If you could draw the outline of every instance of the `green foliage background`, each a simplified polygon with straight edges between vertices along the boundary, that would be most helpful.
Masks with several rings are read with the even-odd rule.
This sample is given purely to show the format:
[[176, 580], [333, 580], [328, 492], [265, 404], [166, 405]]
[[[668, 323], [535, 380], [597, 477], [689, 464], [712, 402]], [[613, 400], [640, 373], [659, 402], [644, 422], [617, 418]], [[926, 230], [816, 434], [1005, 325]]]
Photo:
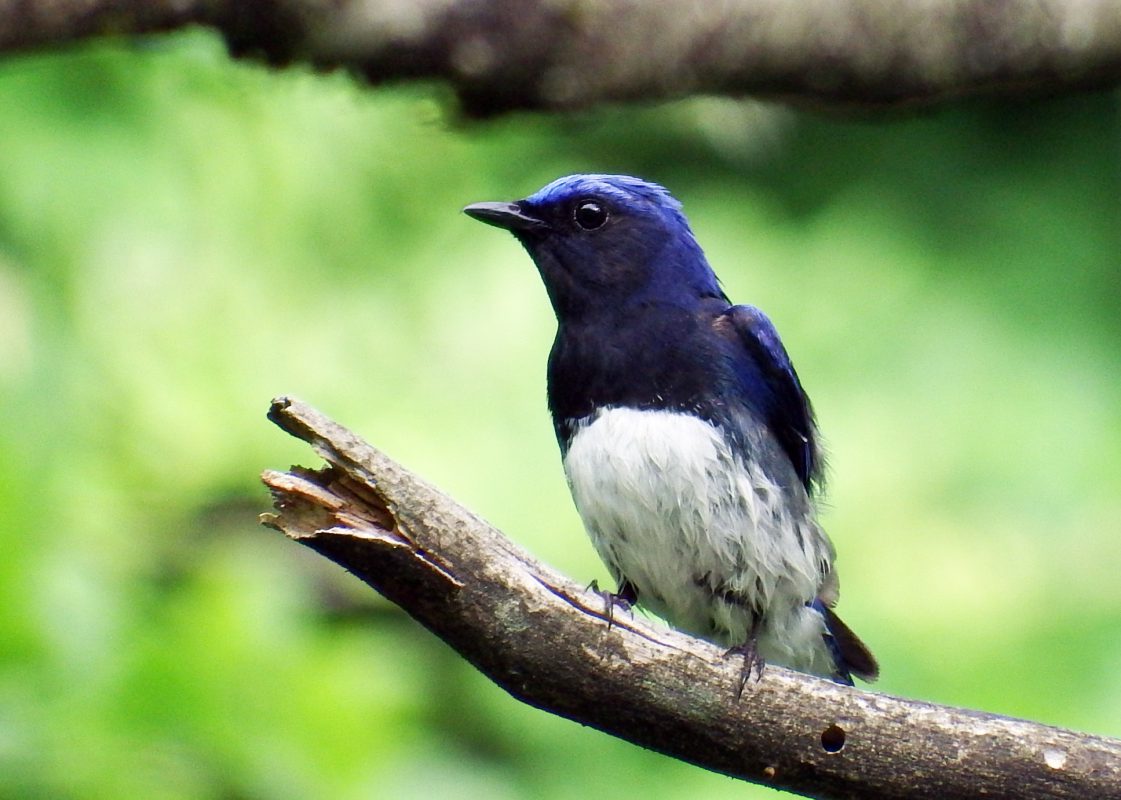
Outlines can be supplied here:
[[817, 405], [831, 455], [832, 479], [824, 520], [838, 546], [845, 591], [841, 612], [881, 656], [884, 691], [1121, 736], [1121, 363], [1121, 117], [1116, 93], [858, 120], [710, 99], [556, 119], [521, 115], [486, 124], [458, 122], [439, 88], [361, 88], [345, 77], [231, 64], [214, 38], [195, 34], [140, 44], [109, 44], [0, 61], [0, 797], [420, 798], [773, 796], [517, 704], [394, 608], [330, 565], [255, 524], [269, 500], [256, 480], [260, 469], [315, 460], [263, 418], [270, 397], [288, 392], [321, 407], [500, 526], [537, 555], [580, 580], [606, 579], [569, 504], [544, 404], [544, 364], [554, 321], [530, 261], [511, 238], [458, 214], [468, 201], [516, 198], [569, 171], [621, 171], [662, 181], [682, 200], [732, 298], [762, 306], [775, 320]]

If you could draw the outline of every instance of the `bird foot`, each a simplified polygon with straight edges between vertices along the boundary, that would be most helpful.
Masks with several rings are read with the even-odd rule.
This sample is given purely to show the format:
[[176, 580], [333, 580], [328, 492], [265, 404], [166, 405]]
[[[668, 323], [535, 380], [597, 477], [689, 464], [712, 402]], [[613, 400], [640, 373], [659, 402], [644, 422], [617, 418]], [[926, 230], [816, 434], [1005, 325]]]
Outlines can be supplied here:
[[742, 663], [740, 675], [737, 683], [736, 696], [737, 700], [741, 697], [754, 671], [756, 683], [761, 680], [766, 664], [764, 657], [757, 650], [757, 635], [753, 632], [745, 643], [731, 647], [724, 653], [725, 657], [742, 656]]
[[604, 603], [604, 615], [610, 629], [614, 623], [615, 608], [619, 608], [633, 617], [633, 607], [637, 600], [637, 591], [627, 580], [621, 583], [617, 592], [600, 589], [597, 581], [593, 580], [588, 588], [601, 597]]

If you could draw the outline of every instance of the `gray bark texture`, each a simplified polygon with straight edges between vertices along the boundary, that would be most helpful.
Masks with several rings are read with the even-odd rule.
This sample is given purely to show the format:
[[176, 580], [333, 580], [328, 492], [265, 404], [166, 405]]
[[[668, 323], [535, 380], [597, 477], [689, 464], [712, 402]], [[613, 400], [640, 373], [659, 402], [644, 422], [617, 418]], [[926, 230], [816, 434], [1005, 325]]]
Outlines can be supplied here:
[[609, 102], [654, 101], [698, 94], [769, 97], [816, 105], [875, 107], [927, 104], [977, 94], [1045, 93], [1114, 85], [1121, 81], [1121, 4], [1116, 0], [725, 0], [704, 3], [589, 0], [0, 0], [0, 53], [55, 46], [94, 36], [152, 33], [199, 23], [221, 31], [235, 54], [258, 55], [276, 64], [302, 61], [323, 67], [344, 66], [374, 82], [434, 78], [450, 83], [468, 114], [490, 115], [514, 109], [571, 110]]
[[297, 400], [278, 397], [268, 414], [275, 424], [308, 443], [328, 466], [263, 474], [278, 513], [262, 515], [262, 522], [341, 565], [403, 608], [511, 694], [525, 702], [665, 754], [722, 773], [817, 798], [944, 800], [975, 798], [1103, 800], [1121, 797], [1121, 742], [1014, 719], [867, 692], [771, 666], [736, 699], [740, 662], [711, 644], [617, 611], [609, 625], [601, 597], [534, 560], [497, 530], [330, 419]]

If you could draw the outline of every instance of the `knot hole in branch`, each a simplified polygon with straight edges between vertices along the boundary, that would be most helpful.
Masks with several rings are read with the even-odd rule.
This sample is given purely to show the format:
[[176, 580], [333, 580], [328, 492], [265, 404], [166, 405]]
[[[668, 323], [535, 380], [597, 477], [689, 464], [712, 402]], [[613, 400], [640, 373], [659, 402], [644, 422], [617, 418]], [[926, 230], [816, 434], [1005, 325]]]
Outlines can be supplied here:
[[821, 743], [824, 750], [829, 753], [837, 753], [845, 746], [846, 734], [843, 728], [833, 723], [825, 729], [821, 735]]

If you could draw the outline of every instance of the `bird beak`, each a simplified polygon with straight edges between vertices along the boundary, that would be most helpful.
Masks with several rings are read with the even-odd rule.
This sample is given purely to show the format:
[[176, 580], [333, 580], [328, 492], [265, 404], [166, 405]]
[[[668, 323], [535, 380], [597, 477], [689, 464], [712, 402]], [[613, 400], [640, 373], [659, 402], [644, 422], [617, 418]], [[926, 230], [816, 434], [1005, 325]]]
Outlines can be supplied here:
[[462, 211], [467, 215], [482, 222], [514, 232], [525, 232], [546, 227], [546, 223], [539, 219], [528, 214], [516, 203], [496, 202], [482, 202], [466, 206]]

